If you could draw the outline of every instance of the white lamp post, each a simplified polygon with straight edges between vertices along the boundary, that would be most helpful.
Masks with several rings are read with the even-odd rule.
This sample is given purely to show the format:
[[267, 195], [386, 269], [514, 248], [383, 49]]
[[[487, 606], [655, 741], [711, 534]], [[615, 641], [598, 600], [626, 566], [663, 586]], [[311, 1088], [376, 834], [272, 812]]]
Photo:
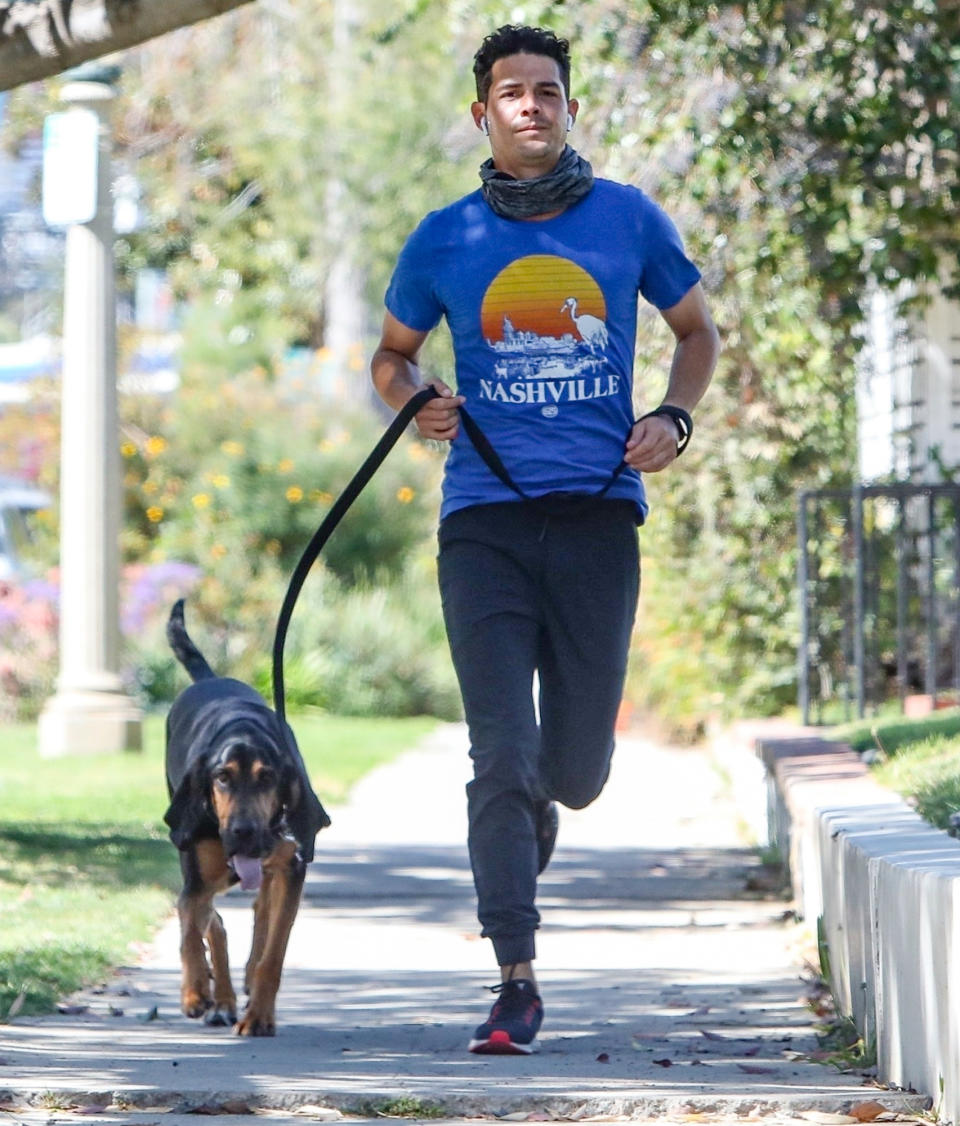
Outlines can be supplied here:
[[62, 96], [67, 111], [50, 116], [45, 124], [44, 213], [48, 224], [66, 227], [65, 279], [61, 416], [60, 669], [56, 694], [47, 702], [39, 721], [40, 754], [48, 756], [141, 748], [141, 713], [124, 691], [119, 672], [119, 534], [121, 495], [116, 393], [115, 307], [109, 122], [106, 117], [119, 69], [93, 64], [68, 73]]

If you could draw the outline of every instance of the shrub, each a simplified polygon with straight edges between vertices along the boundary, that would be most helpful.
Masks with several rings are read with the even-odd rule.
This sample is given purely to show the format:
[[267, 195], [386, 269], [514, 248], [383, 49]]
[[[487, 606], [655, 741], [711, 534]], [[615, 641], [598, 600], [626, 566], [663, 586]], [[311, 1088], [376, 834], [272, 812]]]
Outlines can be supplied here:
[[[426, 563], [412, 566], [391, 585], [347, 587], [332, 574], [321, 569], [308, 580], [290, 626], [284, 664], [284, 680], [288, 704], [316, 704], [335, 714], [403, 716], [425, 714], [455, 720], [461, 717], [459, 692], [447, 646], [435, 577]], [[272, 667], [265, 657], [256, 676], [256, 684], [267, 696], [272, 690]]]
[[[257, 371], [224, 383], [196, 386], [178, 396], [175, 411], [151, 414], [137, 441], [130, 437], [122, 447], [126, 468], [128, 526], [137, 529], [136, 552], [189, 560], [208, 570], [230, 569], [251, 579], [275, 566], [289, 574], [315, 530], [383, 432], [382, 420], [369, 408], [316, 401], [303, 390], [287, 388]], [[423, 443], [412, 438], [401, 442], [351, 509], [324, 551], [324, 564], [348, 583], [367, 581], [384, 572], [399, 573], [407, 556], [432, 532], [437, 508], [441, 459]]]

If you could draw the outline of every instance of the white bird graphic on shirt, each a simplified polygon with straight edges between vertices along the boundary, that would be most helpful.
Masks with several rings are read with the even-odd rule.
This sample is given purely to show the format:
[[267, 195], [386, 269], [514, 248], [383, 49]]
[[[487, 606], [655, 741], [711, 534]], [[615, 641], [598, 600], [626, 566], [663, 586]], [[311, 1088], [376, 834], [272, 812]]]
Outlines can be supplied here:
[[560, 311], [563, 312], [569, 309], [571, 317], [581, 338], [592, 350], [601, 351], [605, 349], [608, 341], [608, 332], [604, 321], [590, 314], [577, 315], [578, 300], [572, 296], [567, 298]]

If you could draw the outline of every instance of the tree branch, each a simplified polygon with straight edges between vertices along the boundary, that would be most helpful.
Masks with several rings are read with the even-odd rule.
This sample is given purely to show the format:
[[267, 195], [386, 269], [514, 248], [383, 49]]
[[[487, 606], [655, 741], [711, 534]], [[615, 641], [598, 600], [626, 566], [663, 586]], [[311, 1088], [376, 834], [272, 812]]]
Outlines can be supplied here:
[[165, 33], [224, 13], [240, 6], [250, 0], [71, 0], [0, 0], [0, 91], [51, 76], [81, 63], [140, 43]]

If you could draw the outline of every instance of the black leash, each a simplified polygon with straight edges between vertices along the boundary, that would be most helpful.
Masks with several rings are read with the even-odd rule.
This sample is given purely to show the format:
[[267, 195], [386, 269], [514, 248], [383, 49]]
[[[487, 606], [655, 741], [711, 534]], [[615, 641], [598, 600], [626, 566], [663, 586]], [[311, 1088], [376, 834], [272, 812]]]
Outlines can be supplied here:
[[283, 663], [283, 653], [287, 631], [295, 604], [307, 575], [333, 531], [375, 473], [418, 411], [430, 400], [440, 395], [431, 385], [416, 393], [398, 413], [374, 448], [321, 523], [302, 555], [292, 575], [278, 619], [273, 646], [273, 686], [274, 708], [283, 728], [285, 721], [285, 701]]

